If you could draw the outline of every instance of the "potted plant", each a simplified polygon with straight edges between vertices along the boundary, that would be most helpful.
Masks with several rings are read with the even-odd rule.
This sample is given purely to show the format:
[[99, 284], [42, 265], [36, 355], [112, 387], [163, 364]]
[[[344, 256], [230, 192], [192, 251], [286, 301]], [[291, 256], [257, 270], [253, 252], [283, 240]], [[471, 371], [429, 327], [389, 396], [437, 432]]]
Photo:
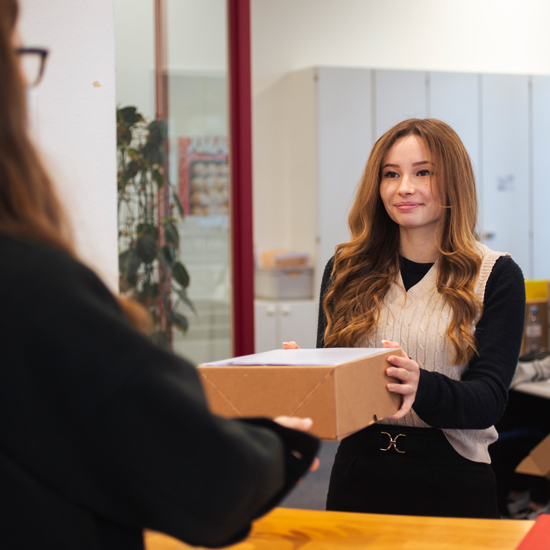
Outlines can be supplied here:
[[167, 124], [165, 120], [154, 120], [148, 123], [134, 106], [117, 108], [117, 137], [119, 248], [119, 281], [121, 293], [131, 296], [150, 310], [154, 326], [152, 337], [159, 345], [170, 347], [172, 326], [185, 333], [189, 326], [187, 318], [183, 312], [183, 304], [194, 313], [194, 308], [186, 293], [191, 279], [179, 256], [179, 236], [176, 213], [183, 218], [183, 210], [177, 193], [169, 182], [165, 171], [166, 157]]

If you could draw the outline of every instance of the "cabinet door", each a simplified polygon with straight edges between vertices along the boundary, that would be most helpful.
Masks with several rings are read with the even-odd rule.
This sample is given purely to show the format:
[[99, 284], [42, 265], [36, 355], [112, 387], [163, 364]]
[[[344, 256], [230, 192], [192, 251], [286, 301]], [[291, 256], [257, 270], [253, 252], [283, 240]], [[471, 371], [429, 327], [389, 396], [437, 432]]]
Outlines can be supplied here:
[[317, 302], [312, 300], [306, 301], [292, 301], [284, 302], [279, 305], [280, 319], [280, 333], [281, 341], [277, 343], [277, 348], [282, 347], [282, 341], [294, 341], [302, 348], [316, 348], [317, 314]]
[[279, 342], [280, 338], [280, 332], [279, 328], [277, 306], [274, 302], [258, 300], [255, 300], [255, 353], [269, 351], [281, 346]]
[[483, 75], [481, 108], [482, 116], [482, 157], [480, 194], [483, 206], [482, 217], [482, 232], [494, 235], [487, 243], [492, 249], [509, 252], [520, 266], [526, 276], [530, 276], [529, 197], [529, 132], [528, 77], [521, 75]]
[[418, 71], [375, 70], [375, 95], [374, 99], [375, 123], [375, 140], [397, 123], [408, 118], [424, 118], [427, 112], [426, 73]]
[[318, 184], [318, 241], [315, 276], [315, 293], [317, 297], [324, 268], [327, 262], [332, 257], [336, 245], [349, 240], [347, 221], [355, 188], [360, 179], [372, 145], [371, 71], [363, 69], [333, 68], [319, 68], [317, 84], [317, 132], [318, 154], [317, 158]]
[[434, 72], [429, 74], [428, 116], [439, 119], [449, 124], [458, 134], [465, 146], [472, 161], [477, 182], [479, 180], [478, 170], [479, 162], [479, 127], [480, 123], [479, 112], [479, 84], [480, 74]]
[[550, 151], [550, 76], [532, 76], [532, 90], [533, 172], [532, 222], [533, 240], [533, 269], [532, 278], [537, 279], [550, 279], [550, 217], [548, 213], [548, 205], [550, 205], [550, 171], [549, 167]]

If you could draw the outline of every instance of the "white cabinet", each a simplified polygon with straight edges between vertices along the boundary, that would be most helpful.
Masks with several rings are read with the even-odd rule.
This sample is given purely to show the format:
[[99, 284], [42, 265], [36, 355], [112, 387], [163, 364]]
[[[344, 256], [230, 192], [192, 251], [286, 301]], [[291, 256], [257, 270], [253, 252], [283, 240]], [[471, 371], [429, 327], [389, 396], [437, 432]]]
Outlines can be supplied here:
[[318, 303], [313, 300], [293, 300], [281, 301], [256, 299], [255, 304], [255, 353], [281, 348], [284, 341], [294, 341], [302, 348], [316, 348], [317, 312]]
[[428, 85], [428, 116], [442, 120], [447, 123], [457, 132], [465, 146], [472, 161], [477, 181], [479, 181], [479, 130], [480, 126], [479, 99], [479, 85], [480, 75], [468, 73], [453, 73], [435, 72], [429, 74]]
[[530, 262], [532, 255], [529, 230], [530, 220], [530, 150], [529, 76], [520, 75], [482, 75], [481, 100], [481, 114], [482, 158], [481, 177], [482, 227], [484, 232], [495, 235], [486, 242], [492, 249], [509, 252], [522, 269], [525, 276], [531, 276]]
[[550, 171], [547, 166], [550, 150], [550, 76], [502, 75], [318, 67], [290, 73], [285, 79], [285, 115], [276, 124], [287, 125], [286, 154], [280, 159], [286, 178], [281, 184], [287, 198], [289, 237], [283, 246], [309, 252], [313, 261], [315, 298], [317, 299], [323, 270], [336, 245], [349, 239], [347, 219], [357, 185], [374, 141], [392, 125], [405, 118], [429, 116], [447, 121], [459, 134], [471, 157], [478, 184], [479, 208], [479, 229], [483, 241], [493, 249], [510, 252], [528, 278], [550, 278], [550, 219], [545, 210], [550, 201]]
[[422, 71], [375, 70], [375, 104], [373, 109], [375, 120], [375, 135], [376, 139], [382, 135], [397, 123], [409, 118], [424, 118], [427, 114], [427, 100], [426, 85], [427, 73]]
[[326, 68], [322, 67], [298, 71], [287, 76], [288, 120], [289, 130], [287, 147], [288, 157], [280, 160], [288, 163], [287, 195], [290, 212], [290, 249], [309, 252], [314, 269], [314, 297], [318, 296], [322, 274], [327, 261], [332, 257], [336, 245], [349, 239], [347, 219], [355, 188], [361, 176], [372, 145], [372, 113], [371, 100], [372, 90], [371, 71], [343, 68]]
[[533, 261], [531, 277], [535, 279], [545, 279], [550, 278], [550, 217], [548, 213], [548, 207], [550, 203], [550, 76], [532, 76], [532, 134], [533, 182], [532, 216], [530, 229], [533, 236]]

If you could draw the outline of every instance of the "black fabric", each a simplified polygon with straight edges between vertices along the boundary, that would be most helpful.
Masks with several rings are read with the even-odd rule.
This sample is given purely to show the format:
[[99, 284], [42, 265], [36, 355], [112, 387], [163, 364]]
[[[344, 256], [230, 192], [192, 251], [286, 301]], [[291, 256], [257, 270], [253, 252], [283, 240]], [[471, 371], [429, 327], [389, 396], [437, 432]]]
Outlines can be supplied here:
[[[418, 390], [413, 408], [420, 418], [431, 426], [439, 428], [462, 429], [485, 429], [495, 424], [502, 415], [506, 407], [508, 390], [517, 365], [521, 343], [525, 313], [525, 289], [523, 275], [518, 265], [509, 257], [499, 257], [487, 281], [484, 299], [484, 312], [476, 327], [478, 352], [469, 363], [466, 371], [460, 381], [456, 381], [436, 372], [429, 372], [421, 369]], [[317, 347], [324, 347], [324, 335], [326, 320], [322, 304], [330, 283], [333, 264], [332, 258], [326, 266], [321, 287], [317, 340]]]
[[[374, 425], [343, 440], [337, 452], [331, 476], [327, 500], [327, 509], [338, 511], [451, 517], [488, 518], [500, 518], [496, 498], [496, 484], [491, 465], [469, 461], [456, 453], [441, 431], [388, 425]], [[425, 450], [407, 450], [405, 443], [401, 446], [405, 453], [398, 453], [393, 447], [386, 452], [377, 447], [383, 430], [396, 435], [400, 433], [406, 434], [402, 441], [417, 439], [417, 446], [423, 439]], [[426, 436], [418, 435], [420, 431], [429, 432]], [[400, 448], [399, 438], [396, 443]]]
[[511, 491], [516, 492], [530, 491], [531, 501], [541, 504], [546, 504], [550, 499], [550, 484], [548, 480], [541, 477], [524, 475], [515, 473], [515, 469], [518, 465], [544, 437], [550, 433], [550, 399], [511, 390], [509, 394], [509, 401], [505, 413], [496, 425], [499, 435], [498, 441], [491, 445], [489, 449], [497, 481], [497, 492], [499, 507], [502, 515], [507, 516], [508, 512], [506, 504], [508, 495]]
[[311, 436], [281, 427], [266, 419], [231, 421], [210, 415], [195, 368], [186, 361], [157, 347], [129, 327], [114, 297], [93, 272], [61, 252], [39, 243], [0, 235], [0, 348], [3, 352], [0, 373], [0, 511], [2, 518], [2, 549], [54, 547], [59, 550], [142, 549], [142, 529], [147, 528], [165, 532], [194, 545], [223, 546], [237, 542], [249, 532], [251, 520], [273, 507], [308, 469], [319, 443]]

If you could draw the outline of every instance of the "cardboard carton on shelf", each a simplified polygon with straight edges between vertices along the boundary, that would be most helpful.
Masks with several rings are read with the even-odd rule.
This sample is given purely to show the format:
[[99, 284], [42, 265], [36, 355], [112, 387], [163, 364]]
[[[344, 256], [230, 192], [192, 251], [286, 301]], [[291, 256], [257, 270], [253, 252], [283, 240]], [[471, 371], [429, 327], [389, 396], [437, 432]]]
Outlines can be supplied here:
[[339, 440], [393, 414], [399, 409], [401, 397], [388, 391], [385, 384], [396, 380], [385, 375], [388, 355], [401, 353], [399, 349], [372, 348], [328, 348], [318, 349], [276, 350], [200, 365], [198, 369], [210, 408], [214, 413], [227, 417], [265, 416], [272, 418], [279, 416], [311, 417], [313, 421], [312, 433], [325, 440]]
[[543, 477], [550, 480], [550, 434], [544, 439], [542, 440], [516, 468], [517, 473]]

